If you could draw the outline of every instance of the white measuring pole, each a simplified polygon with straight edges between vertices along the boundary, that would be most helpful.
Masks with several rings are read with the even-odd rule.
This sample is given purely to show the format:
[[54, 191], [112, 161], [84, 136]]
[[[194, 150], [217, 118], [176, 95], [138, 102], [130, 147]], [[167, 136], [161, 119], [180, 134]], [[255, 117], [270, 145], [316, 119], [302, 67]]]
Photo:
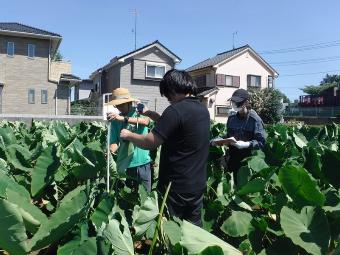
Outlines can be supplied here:
[[[106, 177], [107, 191], [109, 194], [110, 188], [110, 156], [110, 144], [111, 126], [111, 121], [108, 121], [107, 128], [107, 175]], [[107, 105], [107, 109], [106, 114], [108, 113], [108, 103]], [[104, 118], [106, 117], [104, 114]]]

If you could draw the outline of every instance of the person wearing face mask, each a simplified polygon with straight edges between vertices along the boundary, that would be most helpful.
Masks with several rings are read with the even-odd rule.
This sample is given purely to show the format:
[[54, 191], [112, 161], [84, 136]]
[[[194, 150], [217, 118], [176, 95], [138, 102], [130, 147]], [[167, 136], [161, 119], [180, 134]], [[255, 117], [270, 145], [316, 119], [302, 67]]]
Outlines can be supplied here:
[[265, 134], [263, 121], [259, 116], [250, 106], [250, 95], [245, 89], [237, 89], [232, 95], [230, 99], [233, 113], [228, 117], [227, 124], [227, 133], [225, 137], [227, 138], [236, 139], [231, 143], [229, 145], [229, 153], [227, 163], [228, 170], [233, 173], [235, 182], [236, 182], [237, 172], [242, 165], [241, 161], [245, 158], [251, 156], [251, 151], [254, 150], [263, 148], [265, 144]]

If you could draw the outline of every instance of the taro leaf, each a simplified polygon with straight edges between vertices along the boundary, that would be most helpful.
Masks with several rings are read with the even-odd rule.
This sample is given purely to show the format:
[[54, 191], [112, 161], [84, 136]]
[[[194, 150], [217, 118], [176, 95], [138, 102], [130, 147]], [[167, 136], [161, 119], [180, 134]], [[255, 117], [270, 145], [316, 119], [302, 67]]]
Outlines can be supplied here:
[[223, 255], [242, 255], [242, 253], [234, 247], [220, 239], [214, 235], [184, 220], [181, 227], [182, 233], [180, 244], [188, 251], [188, 254], [198, 254], [203, 251], [207, 248], [211, 246], [219, 246], [223, 251]]
[[329, 150], [325, 150], [325, 152], [323, 156], [322, 157], [322, 171], [324, 174], [326, 178], [335, 188], [339, 189], [340, 187], [340, 151], [336, 152]]
[[114, 199], [112, 196], [108, 196], [102, 200], [96, 208], [93, 214], [92, 213], [91, 219], [96, 229], [99, 229], [102, 225], [103, 223], [107, 224], [109, 220], [109, 218], [108, 217], [111, 212], [114, 205]]
[[286, 236], [290, 238], [294, 244], [298, 245], [304, 249], [311, 254], [316, 255], [326, 254], [327, 252], [330, 239], [330, 232], [328, 222], [325, 214], [320, 208], [316, 207], [307, 206], [302, 209], [300, 214], [289, 208], [285, 206], [282, 210], [280, 216], [280, 220], [282, 228], [284, 231]]
[[308, 170], [313, 176], [315, 178], [319, 179], [321, 176], [321, 166], [320, 157], [317, 152], [317, 151], [314, 147], [308, 146], [309, 147], [304, 147], [302, 155], [303, 155], [304, 159], [304, 168]]
[[58, 248], [58, 250], [57, 255], [93, 255], [97, 254], [97, 247], [96, 238], [92, 237], [82, 242], [80, 239], [73, 240]]
[[68, 143], [70, 139], [70, 135], [65, 126], [66, 126], [66, 123], [64, 122], [54, 122], [53, 124], [55, 133], [58, 138], [58, 142], [62, 145], [64, 146]]
[[17, 192], [10, 189], [8, 190], [7, 191], [7, 200], [12, 203], [18, 206], [24, 222], [26, 228], [29, 232], [34, 234], [38, 229], [47, 219], [45, 215], [41, 210], [31, 203], [31, 200], [26, 199], [18, 193]]
[[31, 157], [31, 154], [28, 149], [22, 146], [17, 144], [12, 144], [14, 145], [8, 145], [6, 148], [6, 155], [8, 163], [10, 164], [16, 169], [26, 172], [30, 172], [31, 170], [29, 162], [29, 158]]
[[17, 206], [5, 200], [1, 199], [0, 200], [0, 247], [5, 250], [11, 254], [26, 254], [29, 250], [26, 242], [27, 240], [26, 229], [25, 229], [22, 217]]
[[7, 127], [1, 127], [0, 130], [0, 136], [3, 143], [3, 145], [8, 146], [13, 144], [17, 144], [17, 140], [11, 128]]
[[159, 214], [159, 211], [157, 194], [155, 191], [151, 193], [151, 196], [146, 199], [143, 205], [139, 208], [138, 212], [134, 215], [133, 220], [133, 226], [136, 232], [135, 235], [137, 239], [141, 238], [154, 222]]
[[79, 187], [72, 191], [71, 195], [65, 197], [61, 202], [60, 206], [50, 218], [39, 229], [37, 233], [33, 236], [31, 245], [32, 251], [40, 249], [55, 242], [59, 240], [80, 221], [84, 214], [86, 209], [87, 197], [83, 187]]
[[176, 222], [172, 221], [165, 221], [163, 224], [164, 231], [167, 236], [169, 239], [171, 244], [174, 245], [180, 242], [181, 236], [181, 229], [179, 225]]
[[262, 157], [256, 156], [252, 157], [248, 162], [248, 166], [253, 170], [256, 172], [260, 172], [262, 169], [267, 168], [268, 168], [268, 166]]
[[118, 154], [116, 162], [117, 171], [120, 176], [125, 176], [126, 174], [125, 172], [127, 168], [128, 168], [133, 156], [134, 147], [133, 143], [126, 141], [122, 141], [120, 144], [118, 151]]
[[302, 148], [306, 146], [308, 142], [307, 141], [303, 134], [301, 133], [297, 133], [293, 132], [293, 137], [296, 145], [300, 148]]
[[313, 177], [309, 175], [305, 169], [301, 167], [290, 165], [286, 165], [280, 169], [279, 176], [280, 181], [284, 190], [293, 200], [297, 205], [302, 207], [306, 205], [321, 206], [325, 203], [325, 196], [321, 193], [316, 181]]
[[37, 162], [32, 172], [31, 192], [32, 196], [36, 197], [42, 193], [43, 189], [53, 181], [53, 176], [60, 164], [60, 163], [56, 155], [56, 147], [52, 145], [48, 146], [42, 153], [39, 157], [38, 156]]
[[244, 195], [252, 193], [260, 192], [260, 191], [264, 190], [266, 183], [266, 181], [262, 178], [256, 178], [250, 181], [239, 189], [237, 192], [238, 195]]
[[198, 254], [199, 255], [224, 255], [224, 253], [221, 247], [217, 246], [210, 246], [206, 248], [203, 251]]
[[247, 166], [242, 166], [237, 173], [237, 186], [238, 188], [244, 186], [246, 184], [247, 184], [251, 177], [251, 169]]
[[204, 208], [202, 210], [202, 217], [203, 227], [206, 231], [211, 232], [215, 223], [224, 210], [225, 209], [220, 201], [216, 200], [206, 204]]
[[31, 198], [29, 193], [23, 186], [19, 184], [13, 179], [8, 176], [2, 172], [0, 170], [0, 197], [5, 198], [7, 198], [7, 190], [12, 190], [18, 193], [24, 198], [27, 200], [30, 200]]
[[134, 248], [133, 243], [128, 224], [125, 219], [121, 214], [116, 213], [116, 215], [114, 219], [110, 219], [108, 223], [103, 231], [103, 235], [111, 244], [114, 251], [114, 254], [121, 255], [127, 255], [134, 254]]
[[233, 211], [231, 216], [226, 220], [224, 222], [220, 229], [225, 233], [230, 236], [235, 237], [240, 237], [244, 236], [248, 234], [253, 230], [253, 226], [251, 225], [252, 215], [246, 212], [238, 211]]
[[269, 165], [274, 166], [278, 166], [280, 167], [286, 159], [285, 153], [286, 151], [286, 145], [276, 140], [273, 140], [275, 141], [271, 144], [266, 144], [264, 150], [266, 157], [266, 163], [267, 161]]

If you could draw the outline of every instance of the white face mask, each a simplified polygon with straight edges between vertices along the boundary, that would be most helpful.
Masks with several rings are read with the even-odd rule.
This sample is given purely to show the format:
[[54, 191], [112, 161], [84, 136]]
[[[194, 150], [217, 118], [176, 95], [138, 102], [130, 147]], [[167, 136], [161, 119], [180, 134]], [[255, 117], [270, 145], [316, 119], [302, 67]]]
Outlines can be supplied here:
[[238, 112], [243, 108], [241, 107], [237, 107], [236, 103], [232, 101], [231, 104], [232, 102], [232, 109], [237, 112]]

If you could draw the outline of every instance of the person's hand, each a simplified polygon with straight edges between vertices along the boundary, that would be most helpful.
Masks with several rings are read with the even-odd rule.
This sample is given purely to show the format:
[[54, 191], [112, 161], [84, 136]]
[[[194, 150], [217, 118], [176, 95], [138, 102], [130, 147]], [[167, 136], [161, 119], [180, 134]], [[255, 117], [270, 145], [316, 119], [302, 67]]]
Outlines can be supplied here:
[[250, 142], [238, 141], [232, 145], [239, 149], [245, 149], [250, 147]]
[[114, 120], [121, 121], [121, 122], [124, 121], [124, 117], [118, 114], [113, 112], [109, 112], [107, 115], [107, 119], [110, 121]]
[[124, 140], [128, 140], [128, 139], [132, 134], [132, 132], [126, 129], [122, 129], [120, 134], [120, 138]]
[[149, 112], [149, 109], [144, 105], [143, 109], [141, 110], [143, 111], [138, 111], [138, 113], [142, 115], [147, 116], [147, 112]]
[[232, 145], [236, 143], [237, 142], [235, 138], [233, 137], [228, 138], [224, 139], [220, 138], [216, 138], [212, 140], [211, 141], [211, 145], [214, 146], [215, 146]]

